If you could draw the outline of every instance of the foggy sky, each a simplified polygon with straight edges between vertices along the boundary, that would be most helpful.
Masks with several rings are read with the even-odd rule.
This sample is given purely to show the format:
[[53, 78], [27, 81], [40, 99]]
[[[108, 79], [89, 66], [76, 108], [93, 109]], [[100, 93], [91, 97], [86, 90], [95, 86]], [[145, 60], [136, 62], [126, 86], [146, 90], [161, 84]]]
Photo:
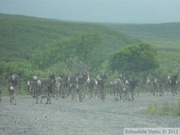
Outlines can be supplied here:
[[180, 0], [0, 0], [0, 13], [15, 14], [31, 16], [46, 18], [50, 18], [71, 21], [94, 22], [100, 22], [123, 23], [159, 23], [176, 22], [180, 22]]

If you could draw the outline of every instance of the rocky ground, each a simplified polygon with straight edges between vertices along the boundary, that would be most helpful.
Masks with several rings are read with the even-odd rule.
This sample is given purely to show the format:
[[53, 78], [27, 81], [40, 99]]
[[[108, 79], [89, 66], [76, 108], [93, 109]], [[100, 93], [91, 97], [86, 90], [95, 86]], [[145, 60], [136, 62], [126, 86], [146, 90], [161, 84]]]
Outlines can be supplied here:
[[161, 97], [157, 97], [153, 96], [148, 93], [141, 93], [140, 97], [136, 97], [135, 101], [115, 101], [112, 95], [106, 95], [105, 101], [103, 102], [98, 98], [94, 98], [90, 99], [86, 98], [83, 102], [79, 102], [78, 99], [72, 101], [70, 97], [64, 99], [60, 98], [56, 100], [52, 98], [52, 104], [45, 104], [45, 98], [42, 104], [36, 104], [34, 99], [30, 96], [17, 96], [17, 105], [11, 105], [9, 101], [9, 97], [7, 96], [2, 97], [2, 101], [0, 103], [0, 135], [123, 135], [124, 128], [140, 128], [171, 127], [180, 127], [180, 118], [172, 116], [156, 116], [148, 114], [147, 111], [148, 106], [153, 104], [160, 105], [168, 101], [170, 105], [174, 105], [178, 101], [178, 96], [172, 97], [174, 96], [165, 94], [165, 96]]

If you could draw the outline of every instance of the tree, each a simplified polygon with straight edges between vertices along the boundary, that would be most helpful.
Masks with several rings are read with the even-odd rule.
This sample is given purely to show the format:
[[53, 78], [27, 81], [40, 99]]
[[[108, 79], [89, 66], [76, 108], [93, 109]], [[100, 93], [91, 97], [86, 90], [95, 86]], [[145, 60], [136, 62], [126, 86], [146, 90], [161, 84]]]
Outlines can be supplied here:
[[159, 67], [159, 64], [156, 58], [157, 54], [156, 50], [154, 47], [147, 43], [138, 43], [140, 44], [130, 45], [126, 47], [121, 50], [118, 51], [111, 54], [109, 62], [109, 68], [113, 71], [117, 70], [117, 71], [121, 72], [136, 73], [142, 72], [145, 71], [153, 70]]
[[35, 68], [44, 69], [49, 67], [57, 63], [62, 62], [68, 63], [72, 59], [77, 57], [79, 61], [81, 61], [86, 64], [93, 63], [94, 57], [95, 57], [93, 53], [94, 50], [101, 40], [98, 33], [94, 33], [93, 31], [89, 31], [85, 32], [80, 32], [70, 37], [65, 37], [50, 44], [48, 44], [40, 48], [34, 50], [31, 60], [32, 64]]

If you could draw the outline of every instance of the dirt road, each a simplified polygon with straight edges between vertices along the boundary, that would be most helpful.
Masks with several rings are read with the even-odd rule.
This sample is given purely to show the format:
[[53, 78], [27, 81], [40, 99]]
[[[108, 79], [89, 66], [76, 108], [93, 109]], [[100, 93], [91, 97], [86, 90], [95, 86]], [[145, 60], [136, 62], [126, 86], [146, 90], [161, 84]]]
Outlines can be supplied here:
[[119, 101], [115, 101], [112, 95], [106, 95], [105, 103], [98, 98], [88, 99], [86, 98], [81, 104], [78, 100], [72, 101], [70, 97], [63, 99], [57, 99], [59, 100], [52, 99], [52, 104], [45, 104], [45, 98], [42, 104], [36, 104], [34, 99], [30, 96], [17, 96], [17, 105], [10, 105], [9, 101], [9, 97], [2, 97], [2, 101], [0, 103], [0, 135], [123, 135], [123, 129], [129, 127], [133, 128], [138, 127], [152, 128], [157, 127], [180, 127], [180, 117], [164, 116], [152, 116], [145, 112], [150, 104], [162, 105], [165, 102], [169, 102], [170, 105], [174, 105], [178, 101], [178, 96], [174, 97], [170, 94], [168, 97], [166, 93], [164, 97], [155, 97], [147, 93], [141, 95], [133, 101], [124, 101], [126, 102]]

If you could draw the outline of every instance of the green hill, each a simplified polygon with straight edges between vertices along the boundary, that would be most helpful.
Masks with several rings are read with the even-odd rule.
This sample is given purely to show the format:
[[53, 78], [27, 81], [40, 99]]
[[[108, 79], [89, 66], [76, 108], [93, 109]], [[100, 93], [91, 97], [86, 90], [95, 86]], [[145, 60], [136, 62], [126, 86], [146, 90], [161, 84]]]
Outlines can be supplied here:
[[111, 51], [122, 48], [124, 46], [131, 43], [138, 42], [139, 41], [121, 33], [108, 28], [104, 26], [99, 24], [77, 23], [71, 22], [67, 22], [55, 20], [46, 19], [29, 17], [24, 16], [12, 15], [0, 14], [0, 41], [1, 53], [3, 53], [4, 58], [12, 58], [16, 57], [18, 58], [29, 59], [31, 56], [33, 50], [38, 47], [43, 46], [46, 44], [49, 44], [64, 37], [68, 37], [80, 32], [86, 31], [90, 30], [100, 34], [102, 38], [102, 41], [103, 45], [107, 51]]
[[42, 75], [47, 75], [47, 71], [55, 71], [56, 73], [63, 72], [69, 73], [67, 69], [73, 72], [81, 72], [89, 66], [94, 69], [89, 69], [95, 74], [96, 74], [103, 69], [107, 68], [110, 53], [119, 50], [128, 45], [137, 43], [144, 41], [149, 43], [158, 49], [158, 59], [160, 63], [160, 70], [167, 73], [168, 71], [176, 72], [180, 70], [180, 29], [180, 23], [156, 24], [146, 24], [142, 25], [132, 24], [100, 24], [90, 23], [70, 22], [48, 19], [14, 15], [0, 14], [0, 76], [4, 77], [15, 72], [20, 72], [22, 75], [24, 80], [31, 78], [34, 73], [42, 73]]
[[137, 37], [144, 38], [150, 37], [157, 38], [162, 38], [175, 39], [179, 39], [180, 31], [180, 22], [178, 23], [172, 23], [156, 24], [109, 24], [108, 26], [115, 29], [127, 34], [130, 35]]
[[158, 48], [164, 50], [164, 49], [166, 50], [168, 49], [177, 51], [178, 50], [180, 51], [179, 43], [180, 41], [180, 22], [178, 23], [173, 23], [155, 24], [113, 24], [107, 25], [111, 28], [122, 32], [130, 36], [135, 37], [142, 40], [147, 41]]
[[[141, 41], [121, 33], [108, 27], [101, 24], [80, 23], [74, 22], [68, 22], [56, 20], [39, 18], [23, 16], [16, 15], [12, 15], [0, 14], [0, 46], [1, 60], [5, 63], [11, 64], [11, 68], [15, 64], [19, 68], [23, 68], [22, 71], [25, 67], [28, 71], [34, 65], [31, 65], [30, 60], [35, 49], [41, 48], [42, 50], [48, 45], [52, 45], [57, 42], [61, 42], [61, 39], [67, 38], [71, 38], [79, 33], [88, 32], [94, 33], [98, 35], [100, 40], [98, 44], [94, 44], [95, 48], [95, 52], [103, 54], [99, 57], [103, 57], [102, 61], [106, 61], [110, 53], [116, 50], [118, 50], [127, 45], [136, 43]], [[95, 57], [95, 53], [91, 55]], [[5, 71], [9, 73], [9, 70]], [[100, 65], [102, 63], [99, 63], [99, 67]]]
[[128, 35], [139, 39], [149, 43], [154, 46], [158, 49], [158, 56], [160, 63], [161, 67], [164, 69], [166, 69], [173, 72], [175, 71], [176, 73], [179, 69], [180, 71], [180, 64], [179, 66], [180, 60], [180, 22], [179, 23], [175, 23], [155, 24], [108, 24], [107, 26], [115, 30], [120, 31]]

